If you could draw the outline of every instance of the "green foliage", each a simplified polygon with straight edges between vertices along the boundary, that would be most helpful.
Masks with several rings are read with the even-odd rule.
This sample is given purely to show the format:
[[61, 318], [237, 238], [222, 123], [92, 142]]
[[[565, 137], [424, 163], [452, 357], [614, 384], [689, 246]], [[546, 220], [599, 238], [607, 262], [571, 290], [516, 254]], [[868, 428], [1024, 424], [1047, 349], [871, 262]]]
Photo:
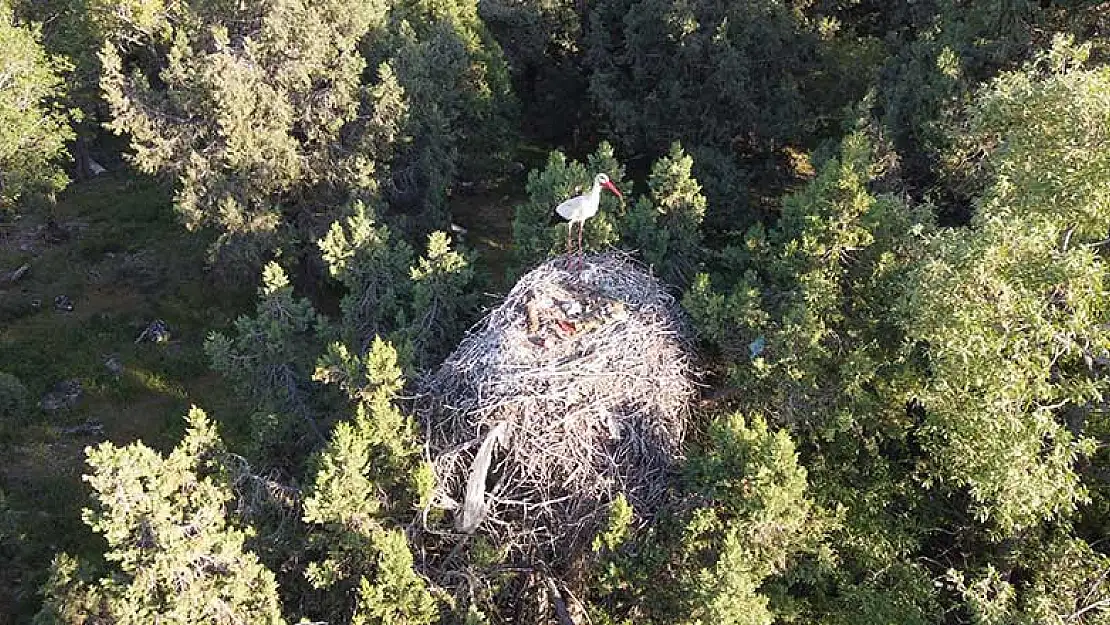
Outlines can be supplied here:
[[311, 378], [314, 364], [319, 352], [319, 343], [330, 335], [330, 326], [307, 299], [296, 297], [284, 271], [277, 263], [271, 262], [264, 268], [255, 315], [236, 318], [232, 337], [216, 331], [210, 333], [203, 347], [213, 369], [226, 377], [244, 395], [250, 397], [256, 408], [252, 435], [260, 451], [268, 449], [267, 456], [293, 461], [303, 456], [296, 443], [306, 435], [313, 434], [321, 440], [324, 435], [316, 421], [319, 409]]
[[[64, 90], [54, 96], [68, 105], [81, 111], [73, 120], [79, 135], [85, 134], [99, 119], [98, 104], [103, 104], [99, 97], [99, 66], [97, 55], [101, 42], [101, 36], [97, 26], [100, 16], [112, 10], [106, 3], [92, 0], [41, 0], [37, 1], [15, 0], [9, 3], [14, 8], [17, 19], [41, 25], [41, 41], [48, 54], [65, 59], [64, 70], [59, 77], [65, 81]], [[116, 2], [115, 7], [122, 6]]]
[[823, 616], [820, 622], [832, 625], [851, 625], [857, 623], [885, 623], [905, 625], [924, 625], [941, 622], [943, 612], [939, 606], [933, 575], [924, 565], [895, 560], [888, 568], [875, 570], [873, 575], [855, 584], [842, 579], [834, 600], [829, 604], [823, 605], [817, 612]]
[[27, 388], [16, 376], [0, 371], [0, 418], [6, 421], [23, 418], [29, 408], [29, 397]]
[[162, 0], [126, 0], [122, 2], [109, 2], [105, 0], [87, 0], [86, 19], [94, 26], [94, 30], [101, 39], [117, 37], [131, 43], [142, 43], [169, 36], [171, 12], [179, 8]]
[[1102, 134], [1110, 122], [1110, 105], [1103, 101], [1110, 84], [1110, 69], [1103, 65], [1088, 67], [1091, 44], [1076, 45], [1070, 37], [1056, 36], [1051, 47], [1019, 71], [1007, 72], [985, 85], [970, 108], [969, 128], [959, 128], [963, 151], [988, 149], [990, 155], [978, 163], [987, 186], [978, 202], [982, 215], [976, 224], [994, 220], [1026, 219], [1051, 222], [1044, 227], [1067, 225], [1074, 229], [1072, 243], [1087, 239], [1100, 240], [1105, 234], [1105, 203], [1110, 194], [1104, 183], [1110, 159], [1104, 152], [1106, 141]]
[[449, 236], [437, 231], [429, 235], [425, 255], [413, 266], [413, 250], [403, 241], [397, 241], [387, 226], [377, 224], [363, 204], [356, 204], [352, 215], [342, 222], [333, 223], [327, 235], [318, 243], [331, 275], [342, 283], [346, 290], [341, 302], [343, 335], [346, 342], [361, 351], [367, 349], [375, 337], [384, 336], [403, 344], [412, 354], [417, 366], [428, 366], [437, 362], [448, 352], [468, 325], [477, 302], [473, 291], [474, 273], [469, 255], [451, 249]]
[[[1043, 21], [1049, 12], [1026, 0], [997, 0], [974, 3], [940, 0], [931, 10], [915, 12], [907, 11], [892, 28], [912, 29], [915, 34], [886, 61], [878, 92], [883, 119], [899, 152], [905, 160], [907, 178], [911, 184], [931, 185], [939, 172], [932, 170], [939, 158], [949, 147], [949, 138], [946, 129], [959, 114], [975, 85], [1029, 53], [1034, 25]], [[942, 218], [967, 219], [966, 209], [956, 203], [964, 200], [962, 191], [946, 189], [937, 194], [952, 201], [952, 206], [941, 206]]]
[[[597, 249], [618, 246], [638, 250], [648, 264], [652, 265], [662, 278], [676, 285], [683, 285], [691, 278], [702, 256], [700, 227], [705, 214], [707, 203], [696, 180], [692, 176], [693, 159], [675, 142], [668, 154], [654, 164], [649, 181], [650, 194], [635, 201], [629, 209], [617, 198], [603, 192], [599, 212], [587, 221], [583, 241], [583, 247]], [[556, 227], [549, 224], [556, 207], [562, 202], [587, 191], [596, 173], [606, 173], [615, 185], [631, 199], [631, 187], [625, 180], [624, 168], [615, 157], [612, 147], [603, 141], [585, 164], [568, 160], [560, 151], [550, 153], [544, 170], [530, 172], [527, 185], [529, 201], [516, 207], [513, 224], [515, 271], [520, 272], [565, 249], [566, 226]]]
[[[448, 614], [472, 624], [498, 619], [523, 585], [487, 536], [473, 536], [466, 590], [451, 598], [424, 578], [405, 531], [429, 502], [436, 481], [405, 398], [405, 374], [439, 363], [476, 315], [475, 257], [442, 234], [456, 182], [466, 181], [465, 208], [497, 211], [521, 191], [503, 167], [516, 140], [553, 136], [568, 155], [599, 146], [584, 162], [531, 144], [513, 158], [549, 153], [513, 216], [513, 274], [562, 251], [567, 230], [548, 225], [553, 209], [605, 171], [629, 198], [626, 205], [609, 194], [586, 228], [586, 248], [632, 248], [683, 295], [709, 373], [703, 413], [719, 417], [694, 426], [671, 504], [642, 516], [621, 496], [573, 571], [553, 571], [600, 623], [971, 623], [1078, 625], [1110, 623], [1106, 536], [1110, 325], [1105, 266], [1110, 198], [1110, 79], [1104, 42], [1057, 39], [1039, 55], [1054, 28], [1103, 33], [1106, 13], [1096, 2], [777, 0], [632, 0], [504, 2], [468, 0], [169, 2], [162, 0], [47, 0], [0, 6], [0, 57], [22, 72], [0, 87], [0, 201], [6, 208], [62, 188], [57, 161], [73, 120], [62, 106], [81, 107], [92, 122], [107, 109], [113, 131], [129, 136], [138, 168], [174, 179], [178, 214], [191, 229], [209, 230], [191, 245], [165, 235], [166, 196], [119, 173], [59, 196], [92, 207], [39, 231], [16, 220], [0, 236], [0, 359], [14, 376], [0, 376], [0, 445], [12, 459], [0, 476], [10, 500], [0, 499], [0, 604], [15, 597], [14, 619], [30, 616], [46, 560], [61, 549], [47, 583], [39, 623], [253, 622], [431, 623]], [[65, 455], [84, 443], [67, 428], [84, 418], [99, 419], [108, 438], [165, 435], [126, 409], [106, 417], [119, 398], [174, 406], [209, 388], [196, 354], [197, 330], [229, 323], [199, 278], [171, 294], [213, 235], [223, 256], [264, 275], [255, 310], [205, 342], [206, 354], [254, 413], [225, 425], [249, 433], [252, 461], [272, 472], [254, 476], [197, 411], [176, 450], [105, 443], [89, 452], [94, 500], [87, 537], [75, 523]], [[30, 397], [71, 376], [86, 385], [85, 406], [44, 423], [22, 421]], [[500, 247], [504, 214], [460, 216], [480, 246]], [[170, 321], [174, 343], [131, 346], [132, 330], [159, 316]], [[60, 292], [78, 301], [72, 316], [31, 306]], [[533, 118], [517, 129], [509, 70]], [[102, 313], [129, 295], [142, 296], [141, 313]], [[188, 250], [166, 263], [141, 256], [154, 245]], [[34, 265], [19, 285], [2, 284], [9, 268]], [[105, 373], [102, 353], [124, 363], [123, 374]], [[63, 229], [74, 246], [52, 242]]]
[[[680, 140], [691, 144], [726, 143], [739, 128], [760, 130], [761, 140], [787, 138], [798, 129], [803, 106], [796, 87], [800, 76], [812, 64], [802, 61], [805, 53], [813, 54], [816, 39], [806, 26], [783, 2], [743, 2], [721, 8], [694, 2], [677, 6], [646, 0], [600, 3], [593, 16], [591, 48], [595, 69], [590, 85], [597, 104], [608, 116], [618, 136], [624, 137], [638, 147]], [[717, 95], [707, 111], [681, 113], [683, 104], [700, 99], [690, 91], [696, 88], [706, 89]]]
[[949, 569], [946, 580], [961, 596], [974, 623], [985, 625], [1005, 624], [1024, 625], [1064, 625], [1069, 623], [1100, 624], [1110, 623], [1110, 602], [1106, 598], [1105, 584], [1110, 565], [1110, 558], [1093, 550], [1086, 542], [1078, 539], [1054, 540], [1033, 552], [1016, 554], [1012, 566], [1022, 568], [1029, 579], [1026, 583], [1016, 584], [1010, 580], [1012, 568], [1001, 570], [989, 564], [969, 577], [963, 572]]
[[626, 152], [653, 157], [664, 154], [672, 143], [679, 140], [706, 167], [695, 172], [707, 187], [715, 208], [723, 213], [715, 225], [735, 228], [735, 220], [743, 217], [744, 200], [730, 194], [744, 168], [755, 174], [761, 186], [776, 188], [790, 176], [772, 166], [782, 145], [810, 143], [830, 129], [824, 125], [836, 119], [840, 109], [862, 96], [877, 65], [861, 53], [850, 63], [835, 65], [847, 54], [828, 43], [838, 35], [806, 8], [812, 3], [757, 0], [723, 3], [693, 1], [678, 3], [656, 0], [604, 0], [591, 11], [587, 42], [591, 99]]
[[425, 256], [420, 259], [417, 265], [411, 268], [413, 324], [408, 334], [421, 363], [438, 363], [451, 351], [466, 328], [477, 305], [477, 295], [474, 291], [475, 274], [472, 266], [473, 258], [465, 254], [452, 250], [449, 237], [444, 232], [435, 232], [429, 235]]
[[[637, 199], [628, 210], [618, 198], [603, 192], [599, 212], [587, 221], [582, 246], [596, 250], [619, 246], [639, 251], [643, 258], [664, 279], [676, 285], [684, 285], [692, 276], [702, 256], [700, 227], [706, 211], [706, 201], [697, 182], [692, 176], [693, 160], [676, 142], [668, 155], [655, 163], [649, 182], [650, 194]], [[561, 152], [551, 152], [544, 170], [530, 172], [527, 186], [529, 201], [516, 207], [513, 224], [515, 271], [520, 272], [565, 249], [566, 227], [549, 225], [555, 209], [561, 202], [587, 191], [596, 173], [606, 173], [615, 185], [631, 199], [631, 188], [624, 178], [624, 167], [616, 160], [611, 145], [603, 142], [584, 164], [568, 160]]]
[[[1105, 392], [1102, 355], [1106, 349], [1104, 276], [1105, 198], [1104, 94], [1108, 92], [1105, 69], [1083, 69], [1084, 50], [1059, 39], [1051, 51], [1021, 71], [1004, 73], [981, 90], [956, 131], [961, 155], [980, 153], [965, 166], [978, 211], [968, 228], [935, 231], [926, 212], [875, 191], [891, 174], [873, 128], [850, 134], [810, 184], [785, 199], [781, 221], [769, 232], [758, 226], [717, 258], [731, 273], [697, 278], [684, 300], [701, 334], [720, 352], [739, 391], [737, 403], [770, 414], [800, 435], [819, 501], [843, 510], [842, 525], [833, 532], [838, 561], [818, 561], [792, 571], [772, 596], [782, 609], [841, 623], [845, 614], [870, 614], [878, 621], [934, 622], [942, 596], [928, 589], [928, 573], [908, 558], [926, 549], [930, 527], [954, 525], [956, 534], [1023, 541], [1033, 528], [1066, 521], [1087, 496], [1076, 470], [1080, 458], [1095, 449], [1086, 431]], [[1024, 605], [996, 562], [984, 559], [981, 578], [964, 586], [971, 611], [987, 622], [1019, 622]], [[859, 581], [862, 571], [885, 572]], [[975, 522], [960, 516], [970, 506]], [[898, 516], [883, 508], [911, 511]]]
[[[626, 193], [630, 191], [625, 183], [625, 170], [615, 158], [612, 147], [603, 141], [585, 164], [575, 161], [568, 161], [563, 153], [556, 151], [549, 154], [545, 168], [541, 171], [530, 171], [527, 182], [528, 202], [516, 207], [513, 223], [514, 272], [521, 273], [549, 257], [565, 250], [567, 230], [565, 226], [556, 228], [549, 224], [556, 207], [565, 200], [588, 191], [597, 173], [606, 173], [613, 184]], [[619, 224], [624, 211], [619, 199], [603, 192], [598, 214], [587, 221], [582, 242], [585, 248], [602, 249], [618, 242], [620, 234]]]
[[0, 214], [14, 212], [17, 206], [35, 196], [52, 196], [70, 182], [59, 165], [67, 156], [64, 145], [75, 137], [70, 124], [72, 114], [63, 108], [65, 93], [61, 75], [69, 67], [63, 58], [49, 55], [43, 50], [40, 26], [17, 21], [8, 0], [4, 0], [0, 5], [0, 67], [4, 68], [0, 81]]
[[1018, 623], [1029, 624], [1062, 625], [1079, 622], [1088, 625], [1104, 625], [1110, 622], [1110, 603], [1106, 585], [1110, 569], [1110, 558], [1081, 539], [1056, 540], [1038, 553], [1021, 554], [1025, 557], [1018, 563], [1035, 571], [1031, 582], [1020, 591], [1017, 600], [1023, 611]]
[[638, 614], [635, 622], [770, 624], [774, 617], [762, 588], [771, 578], [783, 574], [796, 556], [817, 549], [829, 527], [826, 517], [808, 496], [806, 470], [799, 465], [792, 439], [785, 431], [772, 432], [760, 416], [749, 421], [737, 413], [716, 418], [710, 426], [704, 447], [691, 457], [685, 471], [684, 487], [695, 507], [678, 521], [678, 530], [628, 537], [625, 549], [615, 553], [628, 524], [623, 506], [613, 506], [611, 528], [594, 542], [610, 551], [602, 587], [608, 591], [603, 597], [610, 615]]
[[682, 622], [697, 623], [771, 623], [773, 617], [767, 606], [767, 598], [757, 591], [767, 577], [784, 571], [790, 558], [798, 552], [814, 548], [821, 539], [823, 530], [813, 503], [806, 495], [806, 470], [799, 466], [793, 443], [785, 431], [771, 432], [763, 419], [756, 417], [749, 424], [739, 413], [716, 419], [709, 430], [709, 444], [704, 453], [690, 460], [688, 477], [694, 492], [705, 498], [706, 505], [696, 510], [686, 526], [683, 539], [683, 558], [687, 564], [679, 574], [689, 612]]
[[[250, 407], [246, 400], [210, 372], [202, 347], [206, 331], [229, 323], [235, 314], [253, 305], [252, 292], [228, 289], [203, 270], [205, 240], [180, 230], [174, 222], [167, 190], [150, 179], [111, 174], [70, 185], [50, 211], [52, 215], [30, 213], [0, 227], [0, 276], [27, 262], [32, 269], [14, 285], [0, 285], [0, 368], [19, 378], [29, 392], [23, 418], [0, 418], [0, 451], [5, 458], [0, 487], [9, 498], [19, 533], [1, 554], [0, 591], [1, 621], [28, 623], [43, 603], [38, 590], [47, 580], [51, 561], [61, 550], [83, 557], [104, 550], [102, 539], [80, 521], [89, 488], [80, 480], [85, 467], [83, 446], [108, 438], [120, 444], [140, 439], [155, 449], [168, 451], [180, 439], [185, 424], [181, 417], [192, 403], [204, 402], [211, 418], [221, 420], [221, 434], [233, 445], [244, 439]], [[84, 396], [74, 410], [51, 413], [40, 411], [37, 400], [61, 380], [80, 379]], [[153, 319], [165, 320], [173, 337], [166, 343], [134, 342]], [[68, 240], [48, 243], [37, 235], [50, 217], [73, 235]], [[73, 314], [50, 311], [53, 297], [64, 293], [74, 300]], [[117, 375], [105, 365], [109, 358], [124, 369]], [[37, 309], [31, 303], [40, 298], [44, 306]]]
[[976, 101], [968, 134], [975, 142], [1006, 146], [988, 153], [983, 163], [988, 181], [970, 229], [939, 234], [932, 242], [931, 260], [914, 273], [915, 291], [902, 310], [914, 335], [928, 344], [930, 383], [921, 396], [927, 416], [923, 431], [936, 475], [969, 488], [979, 518], [991, 521], [1004, 536], [1048, 519], [1066, 518], [1087, 496], [1074, 470], [1076, 458], [1092, 451], [1092, 442], [1066, 426], [1063, 415], [1088, 413], [1106, 391], [1106, 381], [1093, 362], [1110, 344], [1106, 328], [1105, 261], [1097, 251], [1105, 234], [1108, 178], [1104, 137], [1110, 111], [1103, 95], [1110, 89], [1110, 73], [1106, 69], [1084, 70], [1075, 62], [1082, 53], [1061, 40], [1038, 62], [1019, 72], [1006, 73], [985, 87]]
[[[423, 499], [427, 493], [415, 492], [414, 473], [420, 461], [414, 423], [393, 404], [403, 385], [396, 350], [388, 343], [376, 338], [366, 355], [361, 358], [351, 354], [341, 344], [333, 344], [320, 360], [314, 377], [318, 380], [339, 385], [355, 404], [354, 420], [337, 425], [331, 446], [323, 452], [321, 470], [317, 473], [314, 494], [305, 504], [305, 517], [311, 522], [322, 522], [326, 519], [339, 519], [349, 526], [357, 527], [376, 510], [376, 494], [379, 488], [389, 491], [410, 489], [414, 492], [415, 500]], [[358, 513], [344, 514], [335, 507], [345, 502], [370, 507]], [[334, 488], [344, 489], [345, 495], [326, 495]], [[372, 468], [372, 475], [365, 474]]]
[[94, 611], [83, 615], [115, 623], [283, 623], [274, 578], [243, 545], [250, 533], [228, 520], [228, 504], [234, 499], [226, 465], [226, 453], [213, 425], [201, 410], [193, 408], [188, 417], [189, 428], [183, 441], [166, 457], [137, 442], [122, 448], [106, 442], [88, 451], [88, 462], [93, 471], [86, 479], [93, 490], [96, 507], [85, 512], [85, 522], [106, 540], [107, 575], [92, 583], [86, 582], [76, 575], [73, 560], [58, 560], [39, 622], [63, 622], [81, 606]]
[[[923, 496], [907, 481], [912, 469], [899, 461], [913, 452], [909, 442], [914, 425], [911, 401], [920, 385], [921, 364], [893, 310], [898, 297], [907, 288], [906, 277], [923, 253], [922, 235], [932, 229], [927, 211], [909, 208], [895, 197], [873, 193], [871, 187], [886, 175], [881, 142], [876, 148], [873, 129], [863, 128], [846, 137], [836, 155], [821, 165], [813, 181], [784, 199], [780, 224], [769, 232], [757, 226], [719, 256], [732, 275], [699, 275], [683, 300], [701, 336], [720, 352], [743, 405], [770, 415], [796, 433], [804, 447], [816, 498], [841, 517], [829, 540], [830, 553], [789, 574], [790, 582], [774, 592], [778, 610], [799, 612], [814, 620], [841, 614], [872, 614], [878, 622], [928, 622], [935, 609], [931, 586], [917, 586], [925, 572], [902, 563], [921, 546], [922, 530], [915, 520], [888, 513], [887, 506], [918, 506]], [[858, 575], [881, 569], [888, 574], [860, 583]], [[724, 293], [713, 288], [713, 283], [729, 285]], [[918, 512], [928, 519], [927, 507]]]
[[358, 602], [351, 623], [355, 625], [367, 625], [381, 623], [404, 625], [432, 624], [438, 621], [438, 608], [423, 579], [412, 570], [413, 560], [404, 532], [397, 530], [377, 532], [373, 538], [373, 546], [379, 554], [378, 563], [379, 570], [377, 578], [373, 583], [365, 578], [360, 580]]
[[623, 494], [618, 494], [610, 506], [608, 522], [604, 530], [595, 537], [591, 548], [596, 552], [601, 551], [603, 548], [611, 552], [615, 552], [628, 537], [633, 517], [633, 509]]
[[508, 73], [502, 53], [478, 16], [476, 0], [429, 1], [425, 0], [396, 0], [390, 3], [388, 34], [371, 43], [371, 58], [387, 59], [397, 70], [398, 81], [408, 96], [412, 112], [404, 129], [410, 139], [400, 146], [391, 164], [392, 175], [384, 186], [390, 205], [425, 222], [412, 224], [423, 233], [432, 227], [444, 225], [446, 193], [456, 176], [472, 181], [500, 165], [511, 142], [515, 107], [510, 89]]
[[[395, 350], [387, 343], [377, 338], [364, 359], [352, 355], [341, 345], [335, 343], [321, 360], [315, 378], [340, 385], [355, 404], [354, 420], [336, 425], [330, 444], [319, 454], [319, 468], [304, 503], [304, 521], [320, 529], [313, 532], [309, 541], [324, 553], [323, 559], [311, 562], [306, 574], [316, 588], [328, 590], [340, 613], [351, 614], [350, 623], [432, 623], [439, 614], [423, 580], [412, 570], [413, 561], [403, 532], [386, 527], [387, 515], [405, 512], [404, 500], [414, 504], [429, 497], [428, 469], [422, 464], [413, 422], [393, 404], [403, 384]], [[346, 605], [354, 594], [354, 606]]]
[[515, 94], [519, 97], [526, 122], [520, 130], [526, 138], [536, 138], [548, 145], [558, 145], [590, 128], [592, 113], [587, 90], [589, 80], [582, 62], [583, 14], [588, 7], [565, 0], [542, 0], [524, 3], [507, 0], [493, 0], [480, 3], [481, 17], [502, 47], [512, 76]]
[[407, 323], [404, 306], [411, 286], [405, 277], [413, 255], [412, 249], [403, 241], [396, 241], [387, 225], [377, 223], [368, 208], [361, 203], [355, 203], [352, 215], [343, 220], [334, 222], [327, 234], [318, 244], [331, 276], [339, 280], [347, 290], [341, 302], [345, 340], [360, 350], [366, 349], [375, 335], [383, 335]]
[[[336, 222], [318, 244], [331, 274], [347, 289], [340, 303], [342, 317], [334, 323], [318, 313], [308, 299], [296, 297], [285, 273], [276, 262], [266, 265], [255, 315], [238, 317], [230, 334], [211, 332], [204, 346], [213, 367], [256, 404], [252, 434], [258, 456], [287, 467], [296, 466], [312, 448], [303, 444], [307, 435], [324, 442], [328, 418], [337, 406], [334, 398], [313, 381], [313, 371], [325, 345], [340, 335], [356, 354], [369, 350], [376, 336], [386, 336], [405, 347], [405, 365], [425, 367], [435, 363], [446, 354], [470, 322], [476, 302], [471, 287], [474, 275], [466, 256], [450, 249], [448, 238], [442, 233], [431, 234], [427, 254], [412, 267], [412, 250], [404, 242], [394, 240], [388, 227], [374, 223], [363, 203], [355, 203], [353, 214], [343, 222]], [[328, 356], [336, 358], [334, 346]], [[347, 380], [359, 379], [353, 373]]]
[[263, 259], [275, 244], [290, 243], [288, 235], [309, 236], [338, 216], [318, 208], [383, 198], [393, 210], [410, 218], [402, 221], [421, 233], [445, 221], [444, 202], [460, 163], [473, 170], [502, 152], [508, 140], [511, 101], [503, 58], [476, 15], [476, 3], [466, 0], [450, 3], [392, 0], [368, 3], [337, 0], [321, 4], [292, 0], [278, 4], [254, 1], [236, 5], [193, 3], [138, 3], [95, 13], [108, 41], [102, 53], [104, 91], [113, 116], [110, 128], [131, 137], [135, 163], [146, 172], [168, 172], [178, 178], [177, 208], [188, 227], [213, 226], [221, 235], [221, 244], [238, 243], [247, 260]]
[[[257, 259], [276, 242], [288, 218], [308, 219], [311, 207], [377, 194], [376, 164], [391, 155], [381, 150], [397, 121], [391, 119], [363, 121], [359, 112], [375, 109], [379, 100], [391, 115], [398, 115], [396, 86], [384, 70], [378, 88], [363, 88], [362, 78], [366, 64], [356, 46], [373, 27], [381, 27], [385, 4], [337, 1], [307, 4], [293, 0], [277, 4], [254, 2], [231, 4], [175, 3], [164, 8], [140, 3], [141, 13], [115, 23], [102, 52], [102, 86], [113, 116], [110, 129], [130, 135], [134, 162], [144, 172], [169, 172], [179, 180], [175, 205], [188, 227], [211, 226], [221, 234], [221, 243], [240, 241], [247, 259]], [[134, 66], [132, 50], [142, 50], [152, 62]], [[113, 17], [127, 16], [127, 12], [113, 12]]]
[[641, 198], [633, 205], [622, 225], [622, 240], [625, 245], [639, 250], [648, 264], [666, 281], [679, 286], [686, 286], [698, 268], [702, 254], [700, 226], [705, 216], [707, 203], [700, 186], [692, 175], [693, 159], [685, 153], [677, 142], [672, 145], [669, 154], [654, 163], [649, 181], [650, 199]]
[[914, 365], [904, 352], [904, 338], [890, 312], [893, 296], [903, 288], [904, 276], [919, 253], [916, 235], [929, 229], [927, 213], [910, 209], [891, 197], [873, 195], [867, 187], [880, 174], [867, 133], [858, 132], [846, 138], [837, 157], [826, 162], [812, 183], [785, 199], [782, 218], [776, 231], [752, 228], [742, 243], [724, 252], [725, 258], [743, 269], [726, 278], [732, 284], [726, 293], [714, 292], [709, 275], [698, 276], [683, 302], [703, 337], [713, 342], [731, 362], [732, 379], [751, 399], [751, 406], [775, 414], [780, 421], [828, 438], [857, 427], [862, 419], [869, 435], [881, 433], [901, 437], [906, 426], [905, 407], [913, 387]]

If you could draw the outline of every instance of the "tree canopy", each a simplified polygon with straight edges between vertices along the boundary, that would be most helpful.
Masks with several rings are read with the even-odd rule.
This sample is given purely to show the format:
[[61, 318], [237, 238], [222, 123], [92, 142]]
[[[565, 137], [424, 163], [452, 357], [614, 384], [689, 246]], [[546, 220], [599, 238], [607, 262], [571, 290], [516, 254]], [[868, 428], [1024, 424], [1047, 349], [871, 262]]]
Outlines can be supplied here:
[[65, 94], [62, 73], [68, 68], [68, 61], [63, 57], [52, 56], [43, 48], [41, 30], [38, 25], [17, 20], [11, 4], [6, 1], [0, 3], [0, 66], [4, 67], [0, 79], [0, 213], [14, 212], [18, 206], [36, 197], [51, 196], [65, 187], [69, 180], [61, 166], [65, 158], [65, 143], [73, 138], [70, 113], [64, 108]]
[[[626, 0], [322, 0], [0, 2], [0, 408], [0, 448], [14, 458], [0, 473], [0, 600], [15, 596], [14, 618], [42, 623], [571, 623], [1107, 625], [1110, 621], [1110, 51], [1106, 3], [1078, 1]], [[586, 367], [572, 337], [628, 324], [631, 306], [564, 254], [569, 226], [552, 222], [555, 206], [587, 190], [601, 172], [618, 187], [583, 225], [584, 249], [641, 264], [659, 305], [632, 312], [666, 316], [686, 389], [678, 401], [687, 438], [651, 470], [652, 504], [639, 499], [620, 456], [638, 443], [578, 379], [641, 374]], [[539, 426], [574, 431], [575, 418], [597, 418], [581, 449], [604, 449], [605, 498], [514, 495], [498, 407], [523, 393], [486, 375], [471, 393], [498, 406], [443, 405], [432, 384], [463, 384], [471, 364], [453, 356], [484, 314], [521, 331], [491, 333], [485, 349], [517, 351], [481, 361], [496, 374], [529, 375], [540, 349], [563, 385], [535, 383], [547, 405], [587, 406], [531, 416]], [[537, 521], [565, 499], [587, 507], [574, 531], [543, 533]], [[110, 168], [102, 180], [86, 180], [67, 158], [92, 149]], [[516, 280], [541, 264], [566, 281], [550, 293]], [[500, 539], [519, 521], [555, 560]], [[472, 439], [436, 447], [439, 408]], [[447, 494], [440, 461], [447, 456], [467, 491]], [[650, 393], [612, 409], [650, 414]], [[175, 330], [149, 345], [155, 315]], [[66, 380], [32, 378], [36, 369], [65, 369]], [[31, 464], [54, 480], [24, 485]], [[513, 506], [514, 515], [487, 515], [488, 506]]]

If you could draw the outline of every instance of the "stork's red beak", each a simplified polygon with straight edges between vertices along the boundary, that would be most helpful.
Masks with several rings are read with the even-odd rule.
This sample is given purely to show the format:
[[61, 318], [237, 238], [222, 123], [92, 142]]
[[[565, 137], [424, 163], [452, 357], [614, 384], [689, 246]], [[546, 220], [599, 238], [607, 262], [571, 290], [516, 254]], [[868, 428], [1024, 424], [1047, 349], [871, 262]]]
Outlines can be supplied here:
[[602, 185], [607, 189], [619, 197], [623, 200], [623, 196], [622, 194], [611, 181], [607, 181]]

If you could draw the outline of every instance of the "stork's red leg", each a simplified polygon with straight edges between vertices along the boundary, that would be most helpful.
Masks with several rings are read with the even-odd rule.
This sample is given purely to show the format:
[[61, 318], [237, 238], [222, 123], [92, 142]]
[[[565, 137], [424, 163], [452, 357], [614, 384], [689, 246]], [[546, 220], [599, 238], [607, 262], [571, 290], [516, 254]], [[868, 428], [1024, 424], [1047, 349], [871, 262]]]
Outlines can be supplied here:
[[581, 268], [583, 261], [583, 253], [582, 238], [584, 226], [584, 220], [579, 225], [578, 247], [579, 251], [579, 268]]

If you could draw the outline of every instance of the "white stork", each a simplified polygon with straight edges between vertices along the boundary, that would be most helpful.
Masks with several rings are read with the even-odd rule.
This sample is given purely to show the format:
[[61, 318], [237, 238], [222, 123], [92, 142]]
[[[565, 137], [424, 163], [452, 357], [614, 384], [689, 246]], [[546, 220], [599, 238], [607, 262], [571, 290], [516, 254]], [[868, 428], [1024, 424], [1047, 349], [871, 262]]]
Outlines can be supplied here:
[[568, 222], [567, 241], [568, 254], [572, 248], [572, 233], [575, 222], [579, 225], [578, 241], [579, 255], [579, 262], [581, 262], [582, 248], [582, 233], [585, 221], [597, 214], [599, 205], [602, 186], [624, 200], [623, 196], [605, 173], [598, 173], [594, 179], [593, 185], [587, 193], [574, 197], [563, 202], [556, 207], [555, 213]]

